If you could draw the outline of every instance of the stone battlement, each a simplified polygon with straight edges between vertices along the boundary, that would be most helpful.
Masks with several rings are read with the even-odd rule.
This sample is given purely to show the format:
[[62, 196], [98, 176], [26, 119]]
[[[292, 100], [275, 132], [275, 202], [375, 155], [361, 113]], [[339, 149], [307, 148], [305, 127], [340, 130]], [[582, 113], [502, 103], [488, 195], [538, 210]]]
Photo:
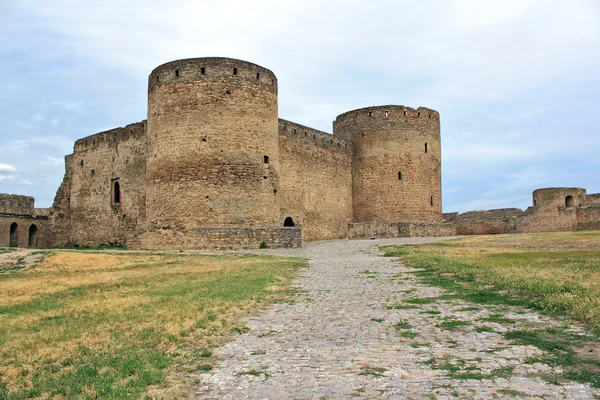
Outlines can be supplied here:
[[331, 134], [311, 128], [307, 127], [303, 125], [279, 118], [279, 135], [286, 135], [287, 137], [303, 141], [312, 145], [319, 146], [334, 151], [348, 154], [352, 154], [352, 143], [338, 138]]

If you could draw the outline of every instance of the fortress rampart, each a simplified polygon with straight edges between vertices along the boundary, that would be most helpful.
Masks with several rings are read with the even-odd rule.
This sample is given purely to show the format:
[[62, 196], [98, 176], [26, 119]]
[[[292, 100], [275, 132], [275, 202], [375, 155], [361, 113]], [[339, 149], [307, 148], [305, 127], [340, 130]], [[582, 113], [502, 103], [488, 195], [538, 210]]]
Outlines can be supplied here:
[[352, 219], [352, 143], [338, 138], [330, 134], [313, 129], [285, 120], [279, 120], [279, 146], [282, 165], [281, 186], [281, 224], [289, 217], [297, 227], [302, 227], [304, 240], [321, 240], [348, 237], [348, 224]]
[[195, 58], [169, 62], [154, 69], [148, 77], [148, 113], [145, 121], [84, 137], [75, 142], [72, 154], [65, 156], [65, 176], [50, 210], [34, 209], [33, 197], [0, 194], [0, 246], [32, 247], [121, 245], [141, 249], [222, 249], [301, 246], [302, 240], [324, 240], [328, 239], [531, 232], [557, 230], [600, 229], [600, 194], [587, 195], [582, 188], [552, 188], [535, 190], [532, 206], [525, 211], [508, 209], [442, 214], [440, 114], [430, 108], [395, 105], [366, 107], [341, 114], [333, 122], [333, 135], [278, 117], [278, 81], [273, 71], [249, 62], [226, 58]]

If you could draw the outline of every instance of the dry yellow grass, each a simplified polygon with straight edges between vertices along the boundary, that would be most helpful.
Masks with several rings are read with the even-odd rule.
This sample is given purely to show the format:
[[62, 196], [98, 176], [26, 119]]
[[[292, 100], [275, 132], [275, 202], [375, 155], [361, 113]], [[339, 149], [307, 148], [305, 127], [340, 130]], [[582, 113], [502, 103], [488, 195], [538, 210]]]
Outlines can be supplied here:
[[[118, 393], [141, 393], [151, 385], [168, 386], [165, 372], [168, 366], [200, 362], [197, 353], [202, 349], [209, 348], [230, 333], [238, 316], [256, 309], [262, 303], [273, 300], [278, 292], [285, 289], [295, 269], [305, 263], [301, 260], [285, 258], [250, 256], [213, 256], [153, 254], [113, 254], [58, 251], [37, 266], [17, 273], [0, 276], [0, 399], [5, 389], [6, 398], [40, 397], [69, 398], [123, 398]], [[135, 372], [129, 371], [130, 365], [136, 364]]]

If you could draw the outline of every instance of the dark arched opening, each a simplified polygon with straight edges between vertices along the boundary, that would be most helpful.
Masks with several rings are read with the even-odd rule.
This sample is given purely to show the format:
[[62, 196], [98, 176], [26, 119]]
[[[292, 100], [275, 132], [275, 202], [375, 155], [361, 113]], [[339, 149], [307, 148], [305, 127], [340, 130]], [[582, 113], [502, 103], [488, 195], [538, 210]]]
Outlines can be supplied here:
[[120, 202], [121, 195], [120, 192], [120, 185], [118, 181], [116, 181], [114, 182], [113, 193], [113, 203], [115, 204], [119, 204]]
[[10, 235], [9, 246], [12, 247], [17, 247], [18, 245], [18, 227], [17, 223], [12, 223], [10, 226]]
[[28, 244], [30, 248], [36, 248], [38, 245], [38, 241], [37, 237], [38, 229], [36, 225], [32, 224], [29, 229], [29, 237]]
[[284, 221], [284, 227], [295, 227], [295, 223], [292, 218], [288, 216]]
[[575, 205], [575, 200], [572, 195], [567, 195], [565, 199], [565, 206], [568, 207], [574, 207]]
[[537, 207], [537, 200], [535, 199], [533, 199], [533, 207]]

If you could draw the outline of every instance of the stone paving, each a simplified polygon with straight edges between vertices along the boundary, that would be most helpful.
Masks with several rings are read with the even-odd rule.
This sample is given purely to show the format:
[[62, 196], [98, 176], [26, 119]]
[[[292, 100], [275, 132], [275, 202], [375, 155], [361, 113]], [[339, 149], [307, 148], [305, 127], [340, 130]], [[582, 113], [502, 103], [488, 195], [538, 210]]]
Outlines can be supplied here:
[[[272, 250], [261, 253], [307, 257], [312, 265], [301, 272], [294, 285], [299, 292], [293, 301], [273, 305], [260, 314], [245, 321], [249, 331], [215, 351], [217, 361], [212, 372], [203, 375], [194, 399], [400, 399], [491, 398], [600, 399], [600, 390], [573, 381], [557, 385], [548, 383], [548, 378], [562, 373], [558, 368], [539, 363], [527, 364], [523, 360], [543, 354], [537, 347], [510, 344], [501, 334], [521, 324], [532, 326], [563, 326], [562, 322], [525, 310], [501, 306], [483, 306], [452, 299], [419, 300], [419, 304], [406, 303], [407, 299], [434, 298], [442, 293], [441, 289], [419, 284], [409, 269], [392, 259], [381, 257], [377, 246], [384, 244], [417, 243], [436, 239], [413, 238], [364, 241], [341, 241], [309, 243], [302, 249]], [[517, 321], [509, 326], [480, 320], [497, 312]], [[463, 320], [465, 325], [447, 329], [443, 323]], [[470, 374], [480, 374], [479, 379], [470, 379]]]

